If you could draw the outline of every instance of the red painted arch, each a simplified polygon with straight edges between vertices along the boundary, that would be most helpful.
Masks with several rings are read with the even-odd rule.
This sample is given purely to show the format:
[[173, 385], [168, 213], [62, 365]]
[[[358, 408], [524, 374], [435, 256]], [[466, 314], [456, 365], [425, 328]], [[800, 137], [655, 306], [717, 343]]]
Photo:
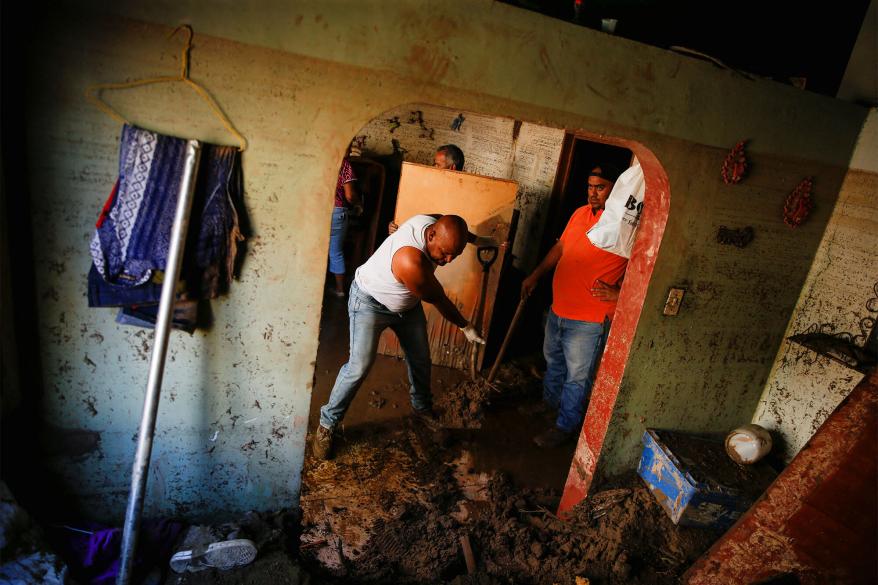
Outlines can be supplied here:
[[630, 149], [638, 159], [644, 171], [645, 184], [644, 207], [635, 244], [619, 299], [611, 330], [593, 388], [592, 394], [557, 514], [561, 517], [587, 496], [596, 470], [598, 461], [611, 420], [619, 390], [664, 232], [669, 212], [669, 181], [663, 168], [653, 153], [644, 146], [634, 142], [583, 135], [587, 139], [613, 144]]

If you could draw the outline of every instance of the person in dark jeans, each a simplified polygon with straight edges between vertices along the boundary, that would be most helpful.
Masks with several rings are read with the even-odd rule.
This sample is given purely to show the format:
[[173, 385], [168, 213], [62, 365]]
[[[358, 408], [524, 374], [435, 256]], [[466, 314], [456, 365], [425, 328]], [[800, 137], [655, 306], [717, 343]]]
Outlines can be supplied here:
[[329, 255], [329, 271], [334, 275], [335, 285], [334, 294], [340, 298], [345, 298], [345, 285], [346, 267], [343, 250], [344, 242], [348, 226], [350, 214], [358, 215], [362, 213], [362, 206], [360, 197], [355, 185], [357, 178], [347, 157], [344, 157], [340, 171], [334, 196], [334, 204], [331, 227]]
[[554, 268], [553, 287], [553, 302], [548, 315], [543, 349], [547, 367], [543, 380], [545, 404], [559, 412], [555, 424], [534, 438], [538, 446], [547, 448], [560, 445], [573, 438], [583, 422], [599, 360], [606, 340], [627, 265], [627, 259], [595, 247], [587, 236], [587, 232], [600, 218], [619, 171], [609, 165], [600, 165], [593, 168], [589, 175], [587, 188], [588, 204], [576, 210], [570, 219], [561, 237], [538, 266], [522, 283], [521, 295], [524, 299], [533, 292], [542, 276]]

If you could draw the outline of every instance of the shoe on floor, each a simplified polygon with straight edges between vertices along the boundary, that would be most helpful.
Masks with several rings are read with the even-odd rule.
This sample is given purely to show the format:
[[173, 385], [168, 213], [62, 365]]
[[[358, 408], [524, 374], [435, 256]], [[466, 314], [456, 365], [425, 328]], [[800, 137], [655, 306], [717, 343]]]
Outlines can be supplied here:
[[245, 539], [234, 539], [236, 540], [221, 541], [178, 552], [171, 557], [170, 564], [171, 569], [177, 573], [194, 572], [210, 568], [216, 568], [222, 570], [226, 570], [249, 564], [256, 558], [257, 550], [255, 545], [252, 541]]
[[331, 458], [332, 454], [334, 431], [326, 428], [319, 424], [313, 435], [312, 442], [312, 451], [314, 456], [318, 459], [323, 460], [327, 460]]
[[533, 438], [535, 444], [542, 448], [551, 448], [560, 446], [573, 438], [576, 433], [570, 432], [566, 432], [555, 426], [553, 426], [546, 431]]
[[443, 428], [443, 426], [434, 410], [431, 408], [420, 410], [412, 409], [412, 415], [413, 419], [421, 423], [431, 431], [437, 431]]

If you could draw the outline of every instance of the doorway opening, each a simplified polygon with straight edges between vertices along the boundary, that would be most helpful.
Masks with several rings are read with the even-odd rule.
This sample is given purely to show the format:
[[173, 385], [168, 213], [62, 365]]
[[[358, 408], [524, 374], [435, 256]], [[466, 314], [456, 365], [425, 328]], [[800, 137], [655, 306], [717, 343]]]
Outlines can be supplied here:
[[[316, 564], [347, 571], [341, 558], [353, 559], [366, 554], [377, 529], [440, 507], [462, 524], [492, 502], [501, 476], [515, 489], [536, 490], [543, 495], [539, 505], [550, 511], [587, 492], [588, 485], [581, 482], [572, 487], [586, 491], [571, 492], [571, 471], [582, 463], [583, 439], [549, 450], [538, 448], [531, 439], [554, 422], [554, 413], [542, 412], [542, 344], [544, 316], [551, 303], [551, 280], [548, 276], [528, 303], [493, 388], [470, 380], [467, 370], [433, 365], [431, 373], [433, 400], [443, 415], [454, 410], [453, 425], [433, 432], [411, 416], [407, 364], [394, 355], [378, 355], [336, 431], [334, 459], [319, 461], [307, 449], [302, 481], [303, 543]], [[611, 164], [624, 170], [636, 156], [642, 167], [658, 174], [647, 182], [647, 200], [658, 185], [667, 200], [666, 177], [652, 154], [639, 144], [540, 126], [521, 121], [424, 105], [407, 105], [383, 114], [368, 124], [352, 139], [360, 155], [349, 157], [363, 197], [364, 214], [351, 223], [345, 245], [348, 285], [356, 270], [385, 241], [390, 220], [405, 221], [395, 213], [405, 194], [406, 169], [413, 163], [430, 167], [438, 145], [457, 144], [467, 156], [464, 171], [444, 171], [463, 181], [473, 177], [518, 183], [515, 205], [517, 221], [507, 256], [496, 264], [493, 316], [484, 355], [484, 373], [495, 359], [520, 296], [521, 283], [556, 241], [575, 209], [585, 204], [587, 173], [596, 165]], [[325, 295], [309, 425], [309, 438], [318, 427], [321, 407], [326, 404], [339, 370], [348, 358], [349, 335], [348, 300]], [[622, 323], [626, 335], [617, 335], [615, 321], [607, 348], [615, 348], [610, 375], [600, 368], [592, 396], [609, 397], [622, 374], [617, 370], [620, 338], [632, 339], [637, 316]], [[631, 265], [638, 267], [638, 278], [626, 278], [619, 304], [642, 304], [652, 266], [643, 273], [643, 260], [632, 256]], [[442, 213], [443, 200], [426, 196], [420, 213]], [[660, 240], [666, 214], [660, 210], [649, 237]], [[334, 281], [327, 275], [328, 294]], [[602, 412], [608, 425], [611, 411]], [[596, 417], [591, 407], [585, 417]], [[484, 224], [472, 221], [473, 230]]]

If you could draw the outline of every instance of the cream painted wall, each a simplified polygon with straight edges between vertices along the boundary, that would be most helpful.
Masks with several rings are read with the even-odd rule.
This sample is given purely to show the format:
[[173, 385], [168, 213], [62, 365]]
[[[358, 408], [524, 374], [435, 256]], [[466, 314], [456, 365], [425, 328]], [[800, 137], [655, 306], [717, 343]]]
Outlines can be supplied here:
[[[750, 419], [832, 207], [865, 116], [862, 108], [766, 81], [751, 81], [711, 65], [489, 1], [426, 3], [410, 0], [395, 3], [339, 1], [247, 4], [237, 2], [67, 3], [47, 14], [30, 49], [28, 141], [42, 362], [44, 366], [43, 418], [60, 440], [86, 430], [101, 436], [97, 448], [85, 453], [59, 452], [46, 460], [63, 486], [92, 517], [118, 520], [124, 507], [146, 375], [149, 335], [114, 324], [112, 310], [86, 308], [85, 294], [89, 241], [96, 215], [114, 180], [120, 127], [82, 99], [87, 84], [176, 72], [181, 41], [165, 38], [173, 26], [186, 21], [196, 28], [191, 75], [208, 87], [251, 144], [244, 156], [247, 204], [256, 229], [241, 278], [227, 299], [214, 303], [214, 329], [189, 336], [174, 334], [160, 410], [146, 512], [212, 518], [295, 503], [298, 494], [322, 297], [332, 191], [341, 155], [352, 135], [382, 112], [408, 103], [426, 103], [645, 144], [665, 166], [671, 185], [671, 213], [601, 465], [610, 471], [627, 468], [636, 457], [643, 427], [658, 425], [704, 429]], [[162, 132], [217, 141], [226, 136], [193, 94], [178, 88], [158, 87], [108, 96], [137, 123]], [[807, 224], [793, 233], [778, 219], [781, 200], [806, 172], [820, 176], [819, 207]], [[718, 183], [719, 167], [728, 148], [744, 136], [752, 139], [750, 153], [761, 162], [745, 185], [733, 189]], [[714, 244], [718, 224], [755, 223], [758, 240], [742, 254]], [[668, 320], [659, 315], [668, 286], [683, 282], [691, 287], [680, 318]]]
[[[872, 109], [861, 133], [837, 202], [784, 337], [811, 330], [833, 333], [848, 332], [861, 348], [878, 319], [878, 186], [878, 111]], [[784, 340], [777, 355], [753, 421], [771, 430], [779, 440], [785, 457], [790, 460], [805, 444], [829, 415], [864, 376], [860, 373], [801, 346]]]

